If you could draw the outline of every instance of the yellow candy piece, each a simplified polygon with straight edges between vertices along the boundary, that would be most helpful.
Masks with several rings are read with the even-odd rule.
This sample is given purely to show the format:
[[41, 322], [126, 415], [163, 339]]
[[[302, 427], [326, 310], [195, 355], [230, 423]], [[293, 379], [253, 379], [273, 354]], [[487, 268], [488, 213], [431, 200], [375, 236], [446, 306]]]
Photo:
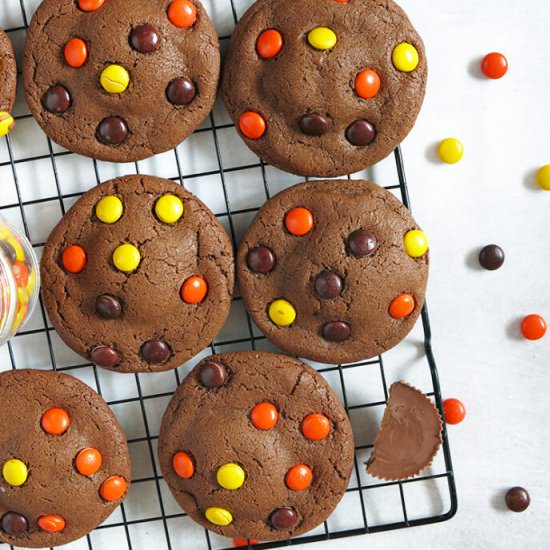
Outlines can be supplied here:
[[155, 213], [159, 220], [168, 224], [176, 223], [182, 216], [184, 212], [184, 206], [182, 201], [175, 195], [168, 194], [161, 197], [155, 204]]
[[140, 265], [141, 257], [139, 250], [134, 246], [130, 244], [123, 244], [115, 249], [113, 256], [113, 262], [116, 268], [120, 271], [128, 273], [134, 271]]
[[9, 484], [16, 487], [22, 486], [26, 481], [28, 477], [28, 468], [21, 460], [17, 459], [11, 459], [4, 463], [2, 473], [5, 481]]
[[337, 37], [335, 33], [331, 29], [324, 27], [318, 27], [308, 32], [308, 41], [310, 45], [314, 48], [318, 50], [328, 50], [333, 49], [337, 42]]
[[26, 306], [22, 306], [18, 311], [13, 322], [12, 329], [13, 333], [17, 332], [22, 325], [26, 318], [27, 312], [28, 312], [28, 308]]
[[32, 268], [29, 272], [29, 277], [27, 287], [26, 289], [29, 296], [32, 294], [36, 286], [37, 280], [36, 271]]
[[220, 467], [217, 472], [217, 480], [219, 485], [223, 488], [229, 490], [235, 490], [240, 488], [244, 484], [245, 478], [245, 471], [237, 464], [231, 462]]
[[419, 230], [411, 230], [405, 235], [404, 242], [404, 246], [407, 254], [411, 257], [416, 258], [421, 257], [428, 251], [429, 245], [428, 240], [426, 235], [423, 231]]
[[121, 217], [124, 209], [122, 201], [117, 196], [106, 196], [99, 201], [95, 210], [97, 218], [102, 222], [108, 224], [116, 223]]
[[6, 135], [14, 129], [15, 125], [15, 121], [11, 115], [8, 112], [0, 111], [0, 138]]
[[114, 64], [105, 68], [101, 74], [100, 81], [101, 85], [108, 93], [117, 94], [123, 93], [128, 87], [130, 80], [129, 72], [124, 67]]
[[29, 302], [29, 297], [25, 289], [19, 287], [17, 291], [18, 295], [18, 302], [19, 306], [23, 306], [28, 304]]
[[417, 50], [411, 43], [403, 42], [394, 48], [392, 55], [392, 62], [396, 69], [402, 72], [412, 72], [418, 67], [419, 61], [419, 55]]
[[464, 146], [458, 139], [454, 138], [447, 138], [441, 142], [438, 148], [438, 155], [442, 161], [448, 164], [454, 164], [459, 162], [463, 158], [464, 152]]
[[536, 179], [538, 186], [544, 190], [550, 191], [550, 165], [546, 165], [541, 168], [537, 171]]
[[289, 302], [283, 299], [279, 299], [270, 304], [268, 312], [270, 318], [272, 322], [281, 327], [285, 327], [290, 325], [296, 320], [296, 310]]
[[233, 520], [232, 514], [227, 510], [222, 508], [216, 507], [211, 507], [206, 509], [205, 514], [206, 519], [211, 523], [218, 526], [227, 526], [231, 524]]

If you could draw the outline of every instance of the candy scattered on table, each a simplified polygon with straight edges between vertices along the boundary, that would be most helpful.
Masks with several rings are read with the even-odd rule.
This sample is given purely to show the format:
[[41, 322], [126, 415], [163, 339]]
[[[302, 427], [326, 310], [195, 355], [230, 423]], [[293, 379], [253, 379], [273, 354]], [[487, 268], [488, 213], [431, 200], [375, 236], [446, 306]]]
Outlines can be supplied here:
[[505, 254], [502, 248], [495, 244], [485, 246], [480, 252], [479, 257], [479, 262], [482, 267], [487, 270], [491, 271], [498, 270], [504, 264], [505, 258]]
[[507, 73], [508, 69], [508, 62], [506, 57], [500, 53], [494, 52], [486, 55], [483, 59], [481, 63], [481, 70], [485, 76], [491, 79], [500, 79]]
[[505, 495], [505, 501], [506, 505], [511, 511], [516, 512], [523, 512], [529, 507], [530, 503], [530, 496], [527, 490], [522, 487], [516, 486], [508, 490]]
[[438, 147], [438, 153], [440, 160], [448, 164], [455, 164], [462, 160], [464, 153], [464, 146], [458, 139], [454, 138], [447, 138], [440, 143]]
[[536, 180], [537, 184], [541, 189], [545, 190], [550, 191], [550, 165], [545, 165], [538, 170], [536, 176]]
[[443, 403], [443, 408], [445, 419], [448, 424], [455, 425], [460, 423], [464, 420], [466, 415], [466, 411], [465, 407], [461, 401], [455, 398], [448, 398]]
[[521, 325], [521, 331], [524, 337], [529, 340], [538, 340], [544, 337], [547, 331], [547, 324], [544, 318], [537, 314], [532, 314], [527, 316], [522, 320]]

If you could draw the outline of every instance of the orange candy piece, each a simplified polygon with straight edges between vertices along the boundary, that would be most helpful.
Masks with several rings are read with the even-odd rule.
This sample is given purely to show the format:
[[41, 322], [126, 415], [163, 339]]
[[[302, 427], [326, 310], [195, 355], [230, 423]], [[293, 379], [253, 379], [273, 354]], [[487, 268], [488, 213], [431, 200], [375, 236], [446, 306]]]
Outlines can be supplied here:
[[251, 412], [250, 417], [253, 424], [257, 429], [264, 430], [270, 430], [275, 426], [278, 420], [279, 414], [276, 408], [272, 403], [267, 402], [263, 402], [254, 406]]
[[233, 538], [232, 541], [233, 547], [247, 547], [250, 543], [250, 545], [254, 545], [259, 544], [259, 541], [255, 539]]
[[82, 11], [89, 12], [95, 11], [103, 6], [106, 0], [78, 0], [78, 3], [79, 7]]
[[67, 412], [63, 409], [55, 407], [48, 410], [43, 414], [41, 421], [41, 426], [46, 433], [53, 435], [61, 435], [67, 431], [70, 425], [70, 418]]
[[312, 230], [314, 225], [314, 218], [311, 211], [302, 207], [292, 209], [286, 216], [285, 221], [285, 226], [290, 233], [297, 236], [304, 236]]
[[206, 282], [202, 277], [196, 276], [192, 276], [185, 281], [181, 289], [181, 296], [184, 301], [189, 304], [197, 304], [202, 302], [206, 297], [208, 290], [208, 286]]
[[18, 287], [24, 288], [27, 286], [29, 277], [29, 271], [27, 266], [24, 262], [16, 261], [12, 268], [16, 282]]
[[77, 245], [73, 245], [64, 250], [62, 257], [62, 263], [64, 267], [68, 272], [76, 274], [84, 270], [87, 263], [87, 258], [86, 253], [83, 248]]
[[289, 489], [296, 491], [306, 490], [311, 484], [313, 480], [313, 473], [310, 467], [304, 464], [300, 464], [294, 466], [288, 470], [285, 478], [285, 482]]
[[355, 81], [355, 89], [358, 96], [365, 99], [369, 99], [375, 97], [379, 92], [381, 85], [381, 81], [377, 72], [371, 69], [365, 69], [358, 74]]
[[74, 68], [78, 68], [84, 65], [87, 60], [88, 56], [88, 48], [86, 42], [79, 38], [72, 38], [66, 45], [64, 51], [64, 56], [66, 61], [68, 65]]
[[521, 331], [523, 335], [526, 339], [533, 340], [538, 340], [545, 336], [547, 329], [547, 325], [545, 319], [541, 316], [536, 314], [532, 314], [524, 318], [521, 324]]
[[195, 5], [189, 0], [175, 0], [170, 5], [168, 9], [168, 17], [172, 24], [180, 28], [188, 28], [194, 25], [197, 18], [197, 11]]
[[270, 59], [275, 57], [279, 54], [283, 47], [283, 38], [281, 33], [274, 29], [270, 29], [261, 33], [257, 40], [256, 47], [258, 54], [265, 59]]
[[329, 435], [331, 427], [330, 420], [325, 415], [318, 413], [314, 413], [305, 417], [301, 425], [301, 431], [305, 438], [312, 441], [319, 441], [324, 439]]
[[38, 520], [38, 525], [41, 530], [52, 533], [58, 532], [62, 531], [65, 527], [66, 523], [64, 518], [58, 515], [53, 514], [49, 515], [41, 516]]
[[172, 466], [177, 475], [182, 478], [187, 479], [191, 478], [193, 475], [195, 470], [194, 463], [192, 457], [188, 454], [184, 452], [177, 452], [172, 459]]
[[260, 114], [252, 111], [249, 111], [244, 113], [240, 116], [239, 125], [240, 130], [245, 137], [255, 140], [260, 138], [266, 133], [266, 121]]
[[416, 304], [413, 296], [405, 293], [396, 297], [390, 305], [389, 312], [391, 316], [396, 319], [400, 319], [405, 318], [412, 314], [416, 306]]
[[97, 449], [91, 448], [87, 448], [80, 451], [76, 456], [75, 463], [76, 468], [79, 473], [85, 476], [91, 476], [98, 472], [102, 464], [102, 455]]
[[127, 490], [128, 486], [127, 481], [123, 477], [119, 476], [111, 476], [105, 480], [102, 484], [100, 488], [100, 496], [105, 500], [110, 502], [115, 501], [123, 497]]
[[463, 421], [466, 415], [466, 411], [464, 406], [462, 402], [457, 399], [453, 398], [449, 398], [443, 402], [443, 409], [446, 422], [453, 425], [457, 424]]

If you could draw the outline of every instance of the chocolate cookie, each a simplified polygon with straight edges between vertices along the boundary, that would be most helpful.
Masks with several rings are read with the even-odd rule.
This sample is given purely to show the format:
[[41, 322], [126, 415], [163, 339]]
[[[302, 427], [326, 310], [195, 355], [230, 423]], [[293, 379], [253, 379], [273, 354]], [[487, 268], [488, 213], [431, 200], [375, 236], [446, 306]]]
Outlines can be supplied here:
[[16, 92], [17, 70], [15, 57], [12, 44], [6, 33], [0, 29], [0, 136], [3, 136], [13, 129], [15, 123], [10, 113], [12, 112], [16, 97]]
[[217, 355], [204, 360], [190, 373], [175, 393], [162, 420], [159, 443], [160, 465], [165, 479], [179, 504], [198, 523], [224, 536], [252, 538], [264, 541], [284, 539], [309, 531], [325, 520], [341, 499], [347, 487], [354, 460], [354, 451], [351, 425], [344, 409], [322, 376], [311, 368], [292, 358], [268, 353], [248, 352]]
[[383, 480], [404, 480], [420, 474], [431, 465], [442, 443], [442, 422], [440, 414], [428, 397], [415, 388], [403, 382], [398, 382], [391, 385], [389, 398], [382, 422], [380, 431], [376, 439], [372, 454], [369, 460], [367, 469], [369, 474]]
[[67, 149], [96, 159], [119, 162], [138, 161], [176, 146], [197, 128], [213, 107], [219, 78], [220, 58], [217, 34], [206, 12], [198, 0], [96, 0], [44, 0], [35, 13], [28, 32], [25, 47], [23, 72], [27, 102], [32, 113], [47, 135]]
[[2, 426], [0, 438], [0, 463], [2, 467], [0, 482], [0, 541], [14, 546], [39, 548], [64, 545], [87, 534], [107, 518], [125, 498], [130, 480], [131, 470], [126, 439], [115, 417], [101, 397], [82, 382], [67, 375], [50, 371], [19, 370], [0, 373], [0, 422]]
[[304, 176], [332, 177], [357, 172], [385, 158], [407, 135], [413, 126], [424, 99], [427, 76], [427, 64], [423, 43], [404, 12], [391, 0], [300, 0], [258, 0], [243, 16], [233, 33], [226, 56], [222, 90], [226, 106], [245, 142], [256, 154], [278, 168]]
[[207, 346], [219, 332], [229, 313], [234, 284], [233, 252], [228, 236], [218, 220], [206, 206], [182, 187], [170, 181], [149, 176], [129, 176], [106, 182], [83, 195], [54, 229], [45, 247], [41, 265], [43, 295], [50, 320], [68, 346], [98, 366], [121, 372], [149, 372], [166, 370], [177, 367]]
[[428, 240], [405, 207], [392, 194], [369, 181], [309, 181], [283, 191], [266, 203], [255, 218], [240, 247], [238, 255], [238, 277], [242, 296], [249, 314], [266, 336], [283, 350], [298, 356], [326, 363], [346, 363], [371, 358], [395, 346], [409, 333], [422, 309], [428, 274]]

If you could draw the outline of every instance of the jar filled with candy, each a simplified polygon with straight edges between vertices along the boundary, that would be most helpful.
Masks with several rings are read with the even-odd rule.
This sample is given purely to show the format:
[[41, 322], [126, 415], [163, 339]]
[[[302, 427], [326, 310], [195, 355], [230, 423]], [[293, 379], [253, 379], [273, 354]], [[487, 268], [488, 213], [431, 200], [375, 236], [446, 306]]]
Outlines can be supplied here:
[[38, 299], [39, 291], [39, 268], [37, 259], [29, 242], [23, 235], [0, 218], [0, 345], [4, 344], [22, 328], [32, 313]]

